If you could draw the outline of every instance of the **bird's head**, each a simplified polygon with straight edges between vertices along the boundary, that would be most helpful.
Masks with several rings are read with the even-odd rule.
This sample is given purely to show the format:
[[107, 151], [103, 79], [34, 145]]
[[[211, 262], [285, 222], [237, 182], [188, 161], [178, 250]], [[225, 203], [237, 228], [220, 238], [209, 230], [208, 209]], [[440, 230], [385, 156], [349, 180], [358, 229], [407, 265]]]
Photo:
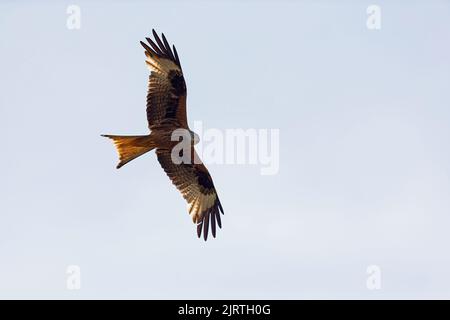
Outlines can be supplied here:
[[191, 140], [195, 146], [197, 144], [200, 142], [200, 138], [198, 134], [191, 130], [190, 131], [191, 136]]

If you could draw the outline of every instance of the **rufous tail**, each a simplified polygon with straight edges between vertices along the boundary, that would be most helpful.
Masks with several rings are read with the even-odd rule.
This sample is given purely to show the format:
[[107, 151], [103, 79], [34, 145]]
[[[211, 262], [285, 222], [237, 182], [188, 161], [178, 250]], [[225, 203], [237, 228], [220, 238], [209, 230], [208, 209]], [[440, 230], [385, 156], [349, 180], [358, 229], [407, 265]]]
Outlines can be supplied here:
[[101, 135], [105, 137], [112, 139], [118, 152], [120, 161], [116, 168], [118, 169], [127, 163], [136, 158], [155, 148], [156, 147], [151, 136], [150, 135], [138, 136], [130, 136], [108, 135]]

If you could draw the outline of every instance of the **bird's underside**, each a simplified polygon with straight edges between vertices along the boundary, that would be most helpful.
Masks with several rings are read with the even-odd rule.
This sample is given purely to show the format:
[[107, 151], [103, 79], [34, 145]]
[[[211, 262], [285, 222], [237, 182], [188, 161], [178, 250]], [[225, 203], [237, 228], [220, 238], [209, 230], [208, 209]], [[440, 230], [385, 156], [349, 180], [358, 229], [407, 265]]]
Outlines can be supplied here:
[[173, 45], [173, 51], [162, 33], [162, 41], [153, 29], [154, 41], [147, 37], [148, 44], [141, 42], [145, 50], [146, 63], [151, 72], [149, 77], [147, 97], [147, 118], [151, 134], [139, 136], [102, 135], [113, 140], [119, 155], [118, 169], [130, 161], [154, 149], [159, 162], [163, 169], [188, 203], [188, 210], [193, 222], [197, 224], [197, 233], [199, 238], [203, 232], [203, 238], [207, 240], [210, 225], [212, 236], [216, 237], [216, 226], [221, 227], [221, 221], [220, 214], [223, 210], [211, 177], [207, 169], [199, 159], [198, 155], [195, 151], [193, 140], [187, 147], [191, 155], [190, 161], [174, 162], [171, 155], [174, 147], [179, 141], [172, 141], [172, 133], [176, 130], [182, 129], [190, 132], [187, 122], [186, 111], [186, 86], [177, 51]]

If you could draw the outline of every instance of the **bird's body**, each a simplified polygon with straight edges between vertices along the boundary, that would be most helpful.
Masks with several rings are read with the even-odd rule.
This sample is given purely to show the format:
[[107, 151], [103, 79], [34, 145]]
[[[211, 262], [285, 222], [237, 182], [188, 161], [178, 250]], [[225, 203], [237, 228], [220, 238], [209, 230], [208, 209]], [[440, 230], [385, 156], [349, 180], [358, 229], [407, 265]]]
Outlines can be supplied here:
[[[150, 45], [140, 42], [145, 49], [146, 63], [151, 72], [148, 85], [147, 104], [147, 117], [151, 134], [140, 136], [103, 135], [114, 141], [119, 155], [120, 161], [116, 168], [121, 167], [130, 161], [154, 149], [162, 167], [174, 184], [182, 194], [189, 206], [189, 212], [193, 221], [197, 226], [197, 231], [199, 238], [203, 231], [204, 239], [207, 239], [209, 226], [211, 226], [212, 236], [216, 236], [216, 225], [221, 227], [220, 211], [223, 215], [223, 210], [211, 177], [195, 151], [194, 146], [198, 141], [198, 136], [189, 129], [186, 112], [186, 98], [187, 94], [185, 81], [176, 49], [171, 49], [163, 33], [162, 41], [153, 29], [153, 33], [156, 43], [150, 39], [146, 38]], [[190, 153], [189, 161], [184, 161], [180, 163], [175, 161], [172, 154], [174, 149], [180, 142], [173, 139], [173, 133], [178, 130], [186, 131], [190, 138], [186, 149]]]

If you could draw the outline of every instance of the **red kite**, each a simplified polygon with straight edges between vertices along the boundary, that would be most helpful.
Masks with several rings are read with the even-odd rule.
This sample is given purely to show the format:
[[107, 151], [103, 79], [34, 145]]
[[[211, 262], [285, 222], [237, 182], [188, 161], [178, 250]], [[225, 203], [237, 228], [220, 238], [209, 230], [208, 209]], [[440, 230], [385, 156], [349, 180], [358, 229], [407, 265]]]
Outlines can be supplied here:
[[[187, 94], [185, 81], [177, 52], [174, 45], [172, 50], [166, 38], [162, 33], [162, 41], [153, 29], [153, 35], [156, 42], [147, 37], [148, 44], [140, 42], [145, 49], [146, 63], [151, 72], [149, 76], [146, 113], [150, 131], [149, 135], [135, 136], [101, 135], [113, 140], [119, 155], [120, 161], [116, 168], [121, 167], [130, 161], [150, 151], [155, 149], [158, 160], [163, 169], [188, 203], [188, 210], [193, 222], [197, 224], [197, 232], [199, 238], [203, 232], [203, 238], [207, 240], [209, 224], [214, 238], [216, 235], [216, 223], [221, 229], [221, 221], [220, 214], [223, 210], [211, 177], [207, 169], [200, 160], [194, 148], [199, 139], [197, 134], [190, 130], [187, 122], [186, 109], [186, 98]], [[172, 159], [171, 154], [174, 147], [180, 141], [172, 141], [172, 133], [178, 129], [185, 129], [190, 135], [190, 142], [191, 160], [196, 160], [177, 164]]]

